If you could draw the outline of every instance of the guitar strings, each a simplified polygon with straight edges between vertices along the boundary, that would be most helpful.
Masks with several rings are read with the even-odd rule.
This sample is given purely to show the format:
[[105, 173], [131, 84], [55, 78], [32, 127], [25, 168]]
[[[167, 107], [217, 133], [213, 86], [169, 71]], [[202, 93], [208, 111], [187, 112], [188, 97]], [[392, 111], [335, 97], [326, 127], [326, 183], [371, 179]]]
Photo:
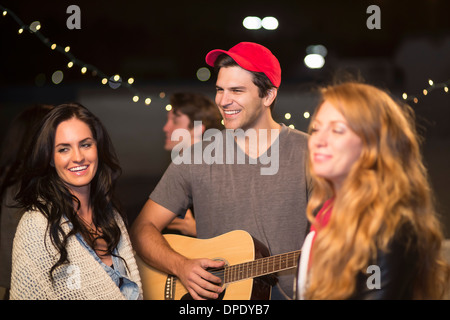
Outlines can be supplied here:
[[[257, 276], [260, 276], [272, 273], [275, 271], [270, 271], [269, 266], [280, 265], [285, 265], [285, 268], [279, 267], [277, 271], [283, 270], [287, 268], [292, 268], [298, 260], [298, 258], [300, 255], [300, 250], [295, 252], [287, 253], [274, 256], [257, 259], [253, 261], [229, 266], [226, 266], [222, 268], [216, 268], [208, 270], [212, 274], [222, 279], [224, 283], [228, 283], [237, 281], [241, 280], [245, 278], [251, 278], [256, 277], [256, 275], [249, 276], [249, 270], [253, 275], [253, 271], [262, 271]], [[248, 265], [250, 266], [246, 268], [242, 266]], [[243, 277], [245, 271], [247, 276]], [[278, 257], [278, 261], [276, 261]]]

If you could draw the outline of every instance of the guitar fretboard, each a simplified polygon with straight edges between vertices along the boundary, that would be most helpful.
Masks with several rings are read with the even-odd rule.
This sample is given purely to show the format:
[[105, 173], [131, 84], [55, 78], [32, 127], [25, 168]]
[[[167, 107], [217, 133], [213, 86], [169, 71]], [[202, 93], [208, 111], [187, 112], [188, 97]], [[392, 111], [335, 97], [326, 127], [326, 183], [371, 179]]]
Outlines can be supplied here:
[[249, 278], [253, 278], [293, 268], [297, 266], [298, 261], [301, 251], [293, 251], [295, 252], [286, 253], [268, 257], [262, 258], [249, 262], [228, 266], [224, 268], [224, 277], [223, 279], [225, 283], [229, 283], [238, 281]]

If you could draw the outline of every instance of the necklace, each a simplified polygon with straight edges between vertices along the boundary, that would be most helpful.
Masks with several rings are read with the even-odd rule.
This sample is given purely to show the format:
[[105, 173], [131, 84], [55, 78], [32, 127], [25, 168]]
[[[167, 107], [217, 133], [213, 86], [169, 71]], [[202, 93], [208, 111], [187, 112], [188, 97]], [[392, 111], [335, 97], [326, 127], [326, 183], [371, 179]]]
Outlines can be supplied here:
[[90, 223], [85, 220], [81, 215], [77, 215], [86, 226], [90, 229], [90, 233], [95, 234], [97, 233], [97, 231], [94, 224], [93, 223], [93, 222]]

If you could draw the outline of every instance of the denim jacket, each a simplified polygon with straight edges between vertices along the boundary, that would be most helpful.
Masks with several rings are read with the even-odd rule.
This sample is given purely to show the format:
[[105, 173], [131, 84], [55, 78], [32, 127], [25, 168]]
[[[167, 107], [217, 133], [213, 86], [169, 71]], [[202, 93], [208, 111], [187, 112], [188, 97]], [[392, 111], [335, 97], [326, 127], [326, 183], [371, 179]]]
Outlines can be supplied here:
[[116, 248], [113, 253], [112, 258], [113, 263], [113, 267], [108, 266], [100, 259], [96, 253], [86, 242], [83, 238], [80, 233], [77, 233], [76, 236], [81, 245], [87, 249], [88, 251], [103, 268], [113, 281], [119, 288], [122, 294], [129, 300], [135, 300], [139, 299], [139, 289], [138, 284], [129, 279], [127, 273], [126, 268], [124, 262], [121, 258], [117, 257], [118, 253]]

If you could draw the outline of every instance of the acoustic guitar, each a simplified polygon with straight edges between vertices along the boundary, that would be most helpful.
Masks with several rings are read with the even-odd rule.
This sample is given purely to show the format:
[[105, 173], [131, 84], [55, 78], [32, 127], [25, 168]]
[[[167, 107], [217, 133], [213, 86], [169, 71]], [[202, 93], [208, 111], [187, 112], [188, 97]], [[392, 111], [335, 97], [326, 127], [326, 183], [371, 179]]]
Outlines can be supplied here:
[[[249, 233], [241, 230], [232, 231], [211, 239], [200, 239], [171, 234], [163, 235], [173, 249], [188, 258], [207, 258], [226, 262], [223, 268], [207, 270], [222, 279], [221, 285], [225, 288], [219, 299], [230, 300], [263, 300], [270, 299], [271, 287], [274, 283], [273, 273], [297, 267], [300, 254], [300, 250], [287, 253], [269, 256], [267, 248], [260, 242], [252, 237]], [[136, 256], [138, 266], [142, 281], [144, 300], [175, 300], [192, 299], [186, 288], [175, 276], [164, 273], [146, 264], [140, 257]]]

